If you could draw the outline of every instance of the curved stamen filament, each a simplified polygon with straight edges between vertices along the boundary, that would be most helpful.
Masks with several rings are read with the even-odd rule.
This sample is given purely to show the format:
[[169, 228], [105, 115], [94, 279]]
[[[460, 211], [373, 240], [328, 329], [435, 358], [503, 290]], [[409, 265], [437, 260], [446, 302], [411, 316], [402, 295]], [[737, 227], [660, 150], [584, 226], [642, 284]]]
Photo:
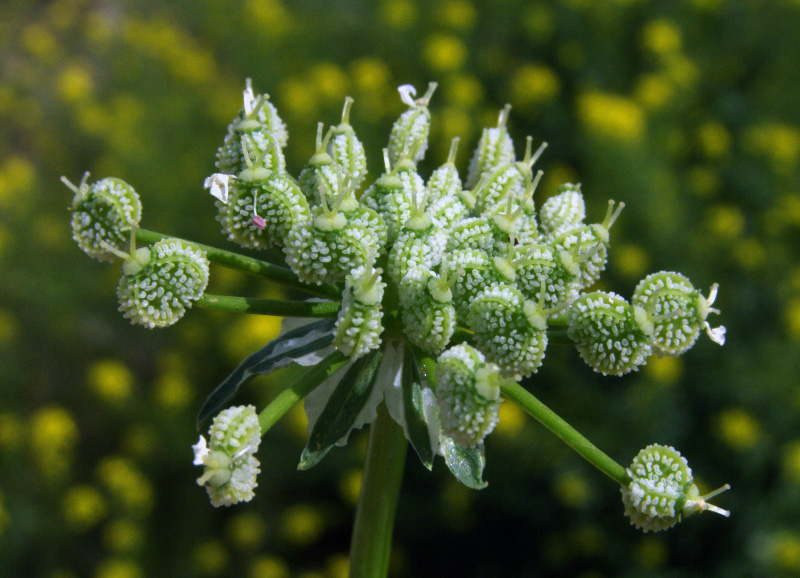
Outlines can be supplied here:
[[609, 200], [609, 204], [606, 215], [601, 225], [607, 230], [609, 230], [617, 219], [622, 210], [625, 206], [625, 203], [623, 202], [618, 203], [615, 211], [614, 209], [615, 201]]

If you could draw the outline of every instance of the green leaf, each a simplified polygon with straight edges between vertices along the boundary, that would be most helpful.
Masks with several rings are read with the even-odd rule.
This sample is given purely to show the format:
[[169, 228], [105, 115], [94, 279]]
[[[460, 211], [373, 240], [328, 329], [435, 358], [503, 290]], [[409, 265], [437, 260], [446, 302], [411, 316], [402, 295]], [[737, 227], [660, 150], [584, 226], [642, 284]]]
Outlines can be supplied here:
[[489, 484], [482, 479], [483, 470], [485, 465], [484, 445], [482, 442], [476, 446], [469, 448], [465, 448], [458, 445], [449, 437], [442, 436], [440, 448], [443, 453], [447, 466], [456, 478], [465, 485], [473, 489], [483, 489]]
[[403, 360], [402, 379], [402, 388], [404, 413], [409, 440], [426, 468], [431, 469], [435, 455], [431, 442], [431, 437], [424, 410], [423, 388], [427, 386], [421, 373], [415, 356], [410, 347], [406, 347]]
[[341, 438], [348, 434], [362, 409], [369, 399], [375, 384], [375, 378], [383, 355], [380, 349], [374, 351], [355, 361], [336, 387], [311, 431], [307, 444], [302, 454], [298, 469], [304, 470], [315, 466]]
[[236, 394], [242, 386], [258, 374], [265, 375], [290, 364], [293, 360], [328, 346], [333, 342], [333, 329], [337, 319], [331, 318], [307, 324], [284, 334], [273, 340], [264, 347], [245, 358], [231, 374], [217, 386], [204, 402], [197, 416], [197, 425], [198, 431], [203, 421], [219, 412]]

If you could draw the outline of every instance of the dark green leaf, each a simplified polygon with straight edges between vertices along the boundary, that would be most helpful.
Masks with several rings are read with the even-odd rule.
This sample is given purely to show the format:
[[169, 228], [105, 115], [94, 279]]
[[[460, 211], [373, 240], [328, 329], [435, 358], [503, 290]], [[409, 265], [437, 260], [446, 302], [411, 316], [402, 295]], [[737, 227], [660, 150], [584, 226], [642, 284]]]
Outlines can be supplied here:
[[318, 463], [338, 441], [349, 432], [362, 409], [370, 397], [374, 386], [378, 368], [383, 355], [381, 350], [375, 350], [354, 362], [336, 387], [313, 427], [306, 446], [302, 454], [298, 469], [309, 469]]
[[482, 478], [483, 471], [485, 464], [484, 446], [482, 442], [473, 448], [466, 448], [459, 446], [449, 437], [442, 437], [440, 447], [443, 453], [447, 466], [456, 478], [465, 485], [473, 489], [484, 489], [488, 484]]
[[235, 370], [215, 388], [202, 405], [197, 418], [198, 431], [202, 422], [215, 414], [233, 398], [241, 387], [257, 374], [265, 375], [288, 365], [297, 358], [330, 345], [333, 340], [332, 330], [337, 319], [331, 318], [307, 324], [284, 334], [275, 339], [258, 351], [245, 358]]
[[431, 438], [424, 412], [423, 397], [422, 391], [426, 384], [420, 370], [416, 359], [410, 347], [405, 347], [402, 374], [402, 388], [404, 413], [408, 434], [412, 445], [426, 468], [431, 469], [434, 457], [434, 450], [431, 444]]

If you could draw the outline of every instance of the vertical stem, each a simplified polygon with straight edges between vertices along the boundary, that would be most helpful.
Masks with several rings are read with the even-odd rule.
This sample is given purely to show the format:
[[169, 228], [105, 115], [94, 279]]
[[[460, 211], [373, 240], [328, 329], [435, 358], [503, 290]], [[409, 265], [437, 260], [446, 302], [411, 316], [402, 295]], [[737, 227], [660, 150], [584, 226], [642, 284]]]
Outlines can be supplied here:
[[386, 578], [388, 570], [394, 521], [400, 490], [407, 446], [402, 429], [389, 415], [385, 405], [381, 404], [378, 409], [378, 416], [371, 426], [360, 496], [357, 507], [350, 551], [350, 578]]

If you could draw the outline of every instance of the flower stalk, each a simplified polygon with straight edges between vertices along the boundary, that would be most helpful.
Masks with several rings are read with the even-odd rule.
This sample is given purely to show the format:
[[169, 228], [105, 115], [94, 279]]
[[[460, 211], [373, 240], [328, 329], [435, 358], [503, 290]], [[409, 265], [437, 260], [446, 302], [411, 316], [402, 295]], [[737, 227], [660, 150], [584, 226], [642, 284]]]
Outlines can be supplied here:
[[305, 302], [266, 299], [221, 295], [205, 294], [196, 302], [196, 306], [206, 309], [236, 313], [245, 313], [286, 317], [323, 318], [336, 316], [341, 306], [338, 302]]

